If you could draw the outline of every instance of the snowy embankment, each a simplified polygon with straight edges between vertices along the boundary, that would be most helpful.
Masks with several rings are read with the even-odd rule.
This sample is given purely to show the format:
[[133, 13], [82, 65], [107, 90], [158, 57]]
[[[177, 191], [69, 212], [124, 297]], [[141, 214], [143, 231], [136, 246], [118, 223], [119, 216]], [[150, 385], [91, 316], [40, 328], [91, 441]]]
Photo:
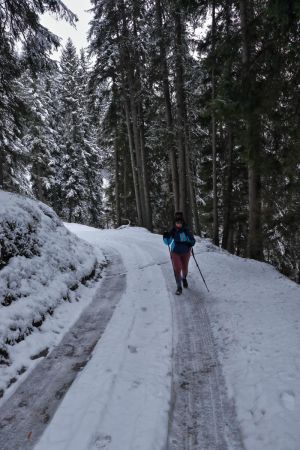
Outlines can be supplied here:
[[237, 257], [222, 251], [211, 245], [202, 245], [200, 251], [207, 251], [198, 257], [207, 276], [212, 295], [207, 303], [223, 369], [225, 375], [230, 396], [235, 402], [246, 449], [251, 450], [300, 450], [300, 381], [300, 286], [285, 277], [268, 264]]
[[57, 342], [61, 339], [62, 335], [80, 314], [83, 308], [92, 297], [92, 285], [89, 281], [99, 276], [102, 265], [99, 260], [105, 260], [101, 253], [96, 256], [92, 247], [69, 232], [51, 208], [42, 203], [17, 195], [0, 191], [0, 397], [7, 397], [30, 370], [39, 358], [46, 355]]

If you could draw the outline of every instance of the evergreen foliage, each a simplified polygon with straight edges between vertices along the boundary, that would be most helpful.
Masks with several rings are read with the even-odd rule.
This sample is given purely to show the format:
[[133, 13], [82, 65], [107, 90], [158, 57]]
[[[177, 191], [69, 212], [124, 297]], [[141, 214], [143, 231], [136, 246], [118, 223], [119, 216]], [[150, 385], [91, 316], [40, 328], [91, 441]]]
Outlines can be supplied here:
[[[28, 2], [17, 13], [13, 8], [14, 2], [8, 0], [1, 8], [1, 32], [0, 129], [0, 186], [8, 189], [26, 192], [49, 203], [66, 220], [100, 226], [119, 226], [128, 220], [133, 224], [160, 231], [168, 227], [175, 210], [182, 210], [194, 231], [208, 237], [228, 251], [238, 255], [268, 261], [295, 280], [300, 281], [300, 106], [298, 93], [300, 82], [300, 9], [297, 1], [245, 0], [205, 1], [153, 0], [146, 2], [135, 0], [92, 0], [93, 12], [89, 36], [89, 52], [94, 62], [92, 66], [84, 51], [78, 56], [71, 41], [64, 47], [58, 69], [48, 59], [49, 48], [58, 44], [57, 38], [39, 25], [38, 14], [49, 9], [74, 21], [72, 14], [58, 1]], [[23, 39], [23, 53], [17, 56], [14, 44]], [[107, 179], [107, 187], [103, 196], [102, 175]], [[4, 17], [11, 17], [13, 26]]]
[[[296, 1], [284, 2], [233, 0], [204, 2], [168, 0], [154, 0], [142, 3], [137, 0], [93, 0], [93, 18], [90, 34], [90, 51], [96, 58], [92, 80], [95, 93], [107, 112], [107, 119], [100, 124], [110, 151], [111, 182], [109, 194], [112, 211], [119, 210], [118, 217], [127, 217], [128, 213], [124, 208], [123, 197], [135, 195], [134, 222], [148, 227], [141, 205], [141, 199], [145, 198], [143, 169], [147, 175], [152, 223], [155, 229], [162, 230], [175, 210], [179, 208], [184, 211], [194, 230], [212, 238], [230, 252], [271, 262], [295, 279], [299, 279], [299, 181], [299, 102], [293, 94], [299, 83], [299, 7]], [[124, 172], [126, 168], [126, 184], [123, 192]]]
[[[11, 190], [28, 191], [25, 174], [25, 164], [27, 151], [22, 145], [20, 139], [24, 121], [24, 116], [28, 113], [27, 106], [21, 98], [19, 80], [23, 70], [27, 65], [31, 70], [38, 71], [51, 65], [49, 53], [53, 47], [58, 47], [60, 39], [40, 24], [40, 15], [47, 11], [51, 12], [73, 23], [76, 19], [73, 13], [59, 0], [28, 1], [16, 2], [12, 0], [7, 0], [0, 3], [0, 57], [1, 61], [0, 68], [0, 187]], [[23, 51], [21, 58], [16, 50], [16, 45], [22, 43]]]

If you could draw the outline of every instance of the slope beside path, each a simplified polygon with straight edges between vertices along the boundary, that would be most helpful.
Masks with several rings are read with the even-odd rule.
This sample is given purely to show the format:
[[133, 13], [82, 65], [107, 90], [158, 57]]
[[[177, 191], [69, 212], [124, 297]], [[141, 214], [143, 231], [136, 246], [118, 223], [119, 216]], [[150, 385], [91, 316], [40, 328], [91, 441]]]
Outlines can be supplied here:
[[63, 223], [51, 208], [41, 202], [19, 195], [0, 190], [0, 406], [15, 391], [17, 387], [30, 373], [39, 360], [49, 352], [60, 340], [69, 327], [76, 321], [85, 306], [91, 301], [94, 291], [94, 281], [99, 278], [106, 263], [104, 255], [100, 250], [96, 255], [89, 244], [68, 231]]
[[126, 276], [114, 276], [125, 270], [118, 253], [107, 249], [107, 255], [113, 262], [106, 270], [104, 279], [98, 283], [92, 302], [88, 304], [75, 324], [68, 330], [59, 344], [31, 370], [30, 374], [25, 380], [7, 400], [0, 409], [0, 450], [30, 450], [41, 436], [69, 388], [78, 374], [87, 363], [96, 344], [101, 337], [109, 321], [126, 285]]

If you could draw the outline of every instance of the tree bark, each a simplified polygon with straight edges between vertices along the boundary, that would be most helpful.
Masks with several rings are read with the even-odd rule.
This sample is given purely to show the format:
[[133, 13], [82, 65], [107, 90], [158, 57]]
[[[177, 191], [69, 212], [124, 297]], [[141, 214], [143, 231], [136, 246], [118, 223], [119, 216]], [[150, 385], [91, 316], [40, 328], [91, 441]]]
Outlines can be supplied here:
[[188, 169], [187, 173], [189, 184], [189, 193], [191, 209], [190, 214], [188, 214], [187, 219], [189, 221], [190, 225], [193, 230], [195, 234], [200, 235], [201, 230], [200, 229], [200, 225], [198, 212], [193, 181], [193, 178], [190, 167], [190, 162], [189, 158], [187, 162], [188, 166], [187, 165]]
[[127, 220], [128, 214], [127, 200], [128, 194], [128, 186], [127, 188], [128, 182], [128, 176], [127, 163], [126, 158], [124, 162], [123, 160], [123, 167], [124, 171], [123, 176], [123, 200], [124, 198], [123, 210], [124, 218], [126, 218]]
[[126, 49], [123, 61], [124, 74], [129, 95], [129, 110], [128, 112], [132, 125], [135, 157], [137, 169], [136, 178], [137, 176], [137, 188], [139, 192], [140, 206], [141, 226], [146, 226], [150, 231], [152, 228], [152, 218], [150, 204], [148, 183], [145, 156], [145, 141], [143, 123], [143, 116], [141, 94], [140, 61], [139, 50], [137, 46], [138, 35], [137, 24], [139, 13], [139, 4], [134, 0], [132, 13], [133, 25], [133, 37], [134, 41], [130, 40], [131, 37], [128, 29], [126, 12], [124, 0], [122, 0], [121, 5], [123, 28], [123, 45]]
[[122, 39], [120, 47], [120, 58], [122, 77], [122, 83], [123, 97], [126, 121], [129, 147], [135, 196], [137, 213], [138, 225], [142, 226], [144, 225], [142, 205], [143, 205], [138, 173], [140, 173], [141, 167], [140, 168], [139, 136], [137, 130], [137, 117], [134, 100], [131, 60], [128, 48], [129, 42], [126, 13], [124, 0], [120, 0], [119, 4], [122, 16]]
[[171, 172], [173, 202], [175, 211], [179, 211], [179, 197], [178, 174], [176, 155], [176, 150], [174, 140], [174, 129], [172, 109], [169, 84], [169, 72], [167, 62], [165, 39], [163, 31], [162, 10], [161, 0], [156, 0], [156, 16], [160, 55], [160, 66], [163, 88], [165, 107], [166, 122], [167, 126], [169, 143], [168, 150]]
[[39, 162], [37, 162], [37, 197], [39, 201], [44, 201], [44, 200], [41, 176], [41, 167]]
[[189, 193], [187, 187], [186, 149], [185, 137], [186, 115], [185, 95], [184, 86], [183, 65], [182, 58], [183, 36], [183, 29], [181, 15], [181, 10], [179, 5], [177, 5], [174, 12], [175, 30], [175, 84], [177, 108], [177, 132], [178, 154], [179, 196], [179, 208], [183, 213], [186, 218], [189, 207], [189, 203], [188, 199]]
[[[234, 248], [233, 241], [234, 235], [232, 214], [233, 216], [232, 199], [233, 171], [233, 143], [234, 139], [233, 134], [233, 125], [230, 118], [226, 122], [225, 149], [225, 158], [226, 164], [225, 168], [224, 181], [223, 206], [223, 225], [222, 248], [234, 254]], [[225, 5], [225, 25], [226, 35], [230, 40], [231, 32], [231, 26], [232, 20], [231, 16], [232, 12], [232, 0], [226, 0]], [[224, 71], [224, 76], [228, 85], [231, 85], [232, 75], [232, 63], [229, 59], [225, 64]]]
[[141, 203], [140, 194], [137, 175], [134, 148], [133, 135], [131, 125], [130, 112], [130, 108], [129, 99], [127, 98], [125, 92], [124, 96], [125, 98], [124, 102], [126, 122], [127, 128], [128, 140], [129, 144], [130, 156], [132, 172], [134, 187], [135, 196], [137, 212], [138, 224], [140, 226], [142, 226], [142, 220]]
[[4, 189], [4, 167], [5, 161], [4, 152], [2, 148], [0, 148], [0, 188], [3, 189]]
[[147, 229], [152, 230], [152, 213], [150, 203], [150, 199], [148, 181], [148, 177], [145, 151], [145, 141], [144, 122], [143, 109], [141, 73], [140, 50], [137, 44], [139, 39], [138, 32], [138, 18], [140, 14], [139, 8], [140, 6], [139, 1], [134, 0], [133, 9], [133, 28], [134, 38], [136, 45], [132, 48], [134, 70], [132, 74], [134, 97], [134, 107], [136, 108], [137, 116], [137, 129], [139, 136], [139, 144], [140, 162], [141, 170], [139, 174], [140, 176], [140, 184], [143, 201], [144, 227], [145, 225]]
[[226, 148], [227, 158], [226, 156], [227, 162], [225, 170], [225, 184], [224, 189], [223, 208], [224, 208], [223, 225], [222, 248], [232, 252], [232, 217], [231, 219], [232, 213], [232, 155], [233, 147], [232, 130], [230, 126], [228, 126], [227, 135], [227, 143]]
[[115, 184], [115, 200], [116, 216], [115, 225], [117, 229], [121, 224], [120, 203], [120, 197], [119, 176], [119, 152], [117, 139], [117, 135], [115, 135], [114, 144], [114, 154]]
[[[246, 135], [246, 142], [248, 157], [248, 177], [249, 199], [249, 227], [247, 249], [247, 257], [260, 260], [263, 259], [262, 246], [261, 213], [261, 187], [260, 164], [260, 119], [258, 114], [253, 108], [248, 106], [249, 102], [245, 109]], [[240, 16], [242, 40], [242, 61], [243, 65], [242, 78], [244, 98], [253, 94], [251, 87], [252, 87], [254, 74], [250, 72], [250, 64], [251, 50], [254, 44], [251, 41], [249, 34], [249, 16], [252, 17], [252, 12], [248, 0], [240, 0]]]
[[146, 222], [145, 224], [148, 230], [152, 231], [153, 226], [152, 225], [152, 212], [151, 208], [149, 191], [148, 178], [146, 159], [145, 150], [145, 138], [144, 127], [143, 108], [140, 102], [139, 108], [140, 130], [140, 142], [141, 154], [142, 176], [143, 190], [144, 194], [145, 206], [145, 218]]
[[216, 146], [216, 131], [215, 102], [215, 91], [216, 87], [215, 74], [215, 63], [216, 65], [215, 56], [216, 23], [215, 14], [215, 0], [213, 0], [212, 5], [212, 69], [211, 73], [212, 91], [212, 111], [211, 115], [212, 129], [212, 151], [213, 173], [213, 243], [217, 246], [219, 246], [219, 231], [218, 208], [217, 178], [217, 169]]

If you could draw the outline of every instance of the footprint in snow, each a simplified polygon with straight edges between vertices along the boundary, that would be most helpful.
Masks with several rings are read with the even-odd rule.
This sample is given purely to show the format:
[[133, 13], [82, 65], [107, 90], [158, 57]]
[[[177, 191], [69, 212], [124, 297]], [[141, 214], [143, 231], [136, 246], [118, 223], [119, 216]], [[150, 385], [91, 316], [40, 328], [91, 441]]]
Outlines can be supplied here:
[[107, 450], [109, 447], [109, 445], [112, 441], [112, 439], [110, 435], [96, 434], [94, 443], [93, 450]]
[[280, 399], [282, 406], [288, 410], [293, 411], [295, 408], [295, 394], [291, 391], [285, 391], [280, 394]]
[[131, 353], [137, 353], [137, 347], [132, 345], [128, 345], [128, 348]]
[[137, 380], [134, 380], [132, 384], [132, 388], [135, 389], [136, 389], [141, 385], [141, 381]]

